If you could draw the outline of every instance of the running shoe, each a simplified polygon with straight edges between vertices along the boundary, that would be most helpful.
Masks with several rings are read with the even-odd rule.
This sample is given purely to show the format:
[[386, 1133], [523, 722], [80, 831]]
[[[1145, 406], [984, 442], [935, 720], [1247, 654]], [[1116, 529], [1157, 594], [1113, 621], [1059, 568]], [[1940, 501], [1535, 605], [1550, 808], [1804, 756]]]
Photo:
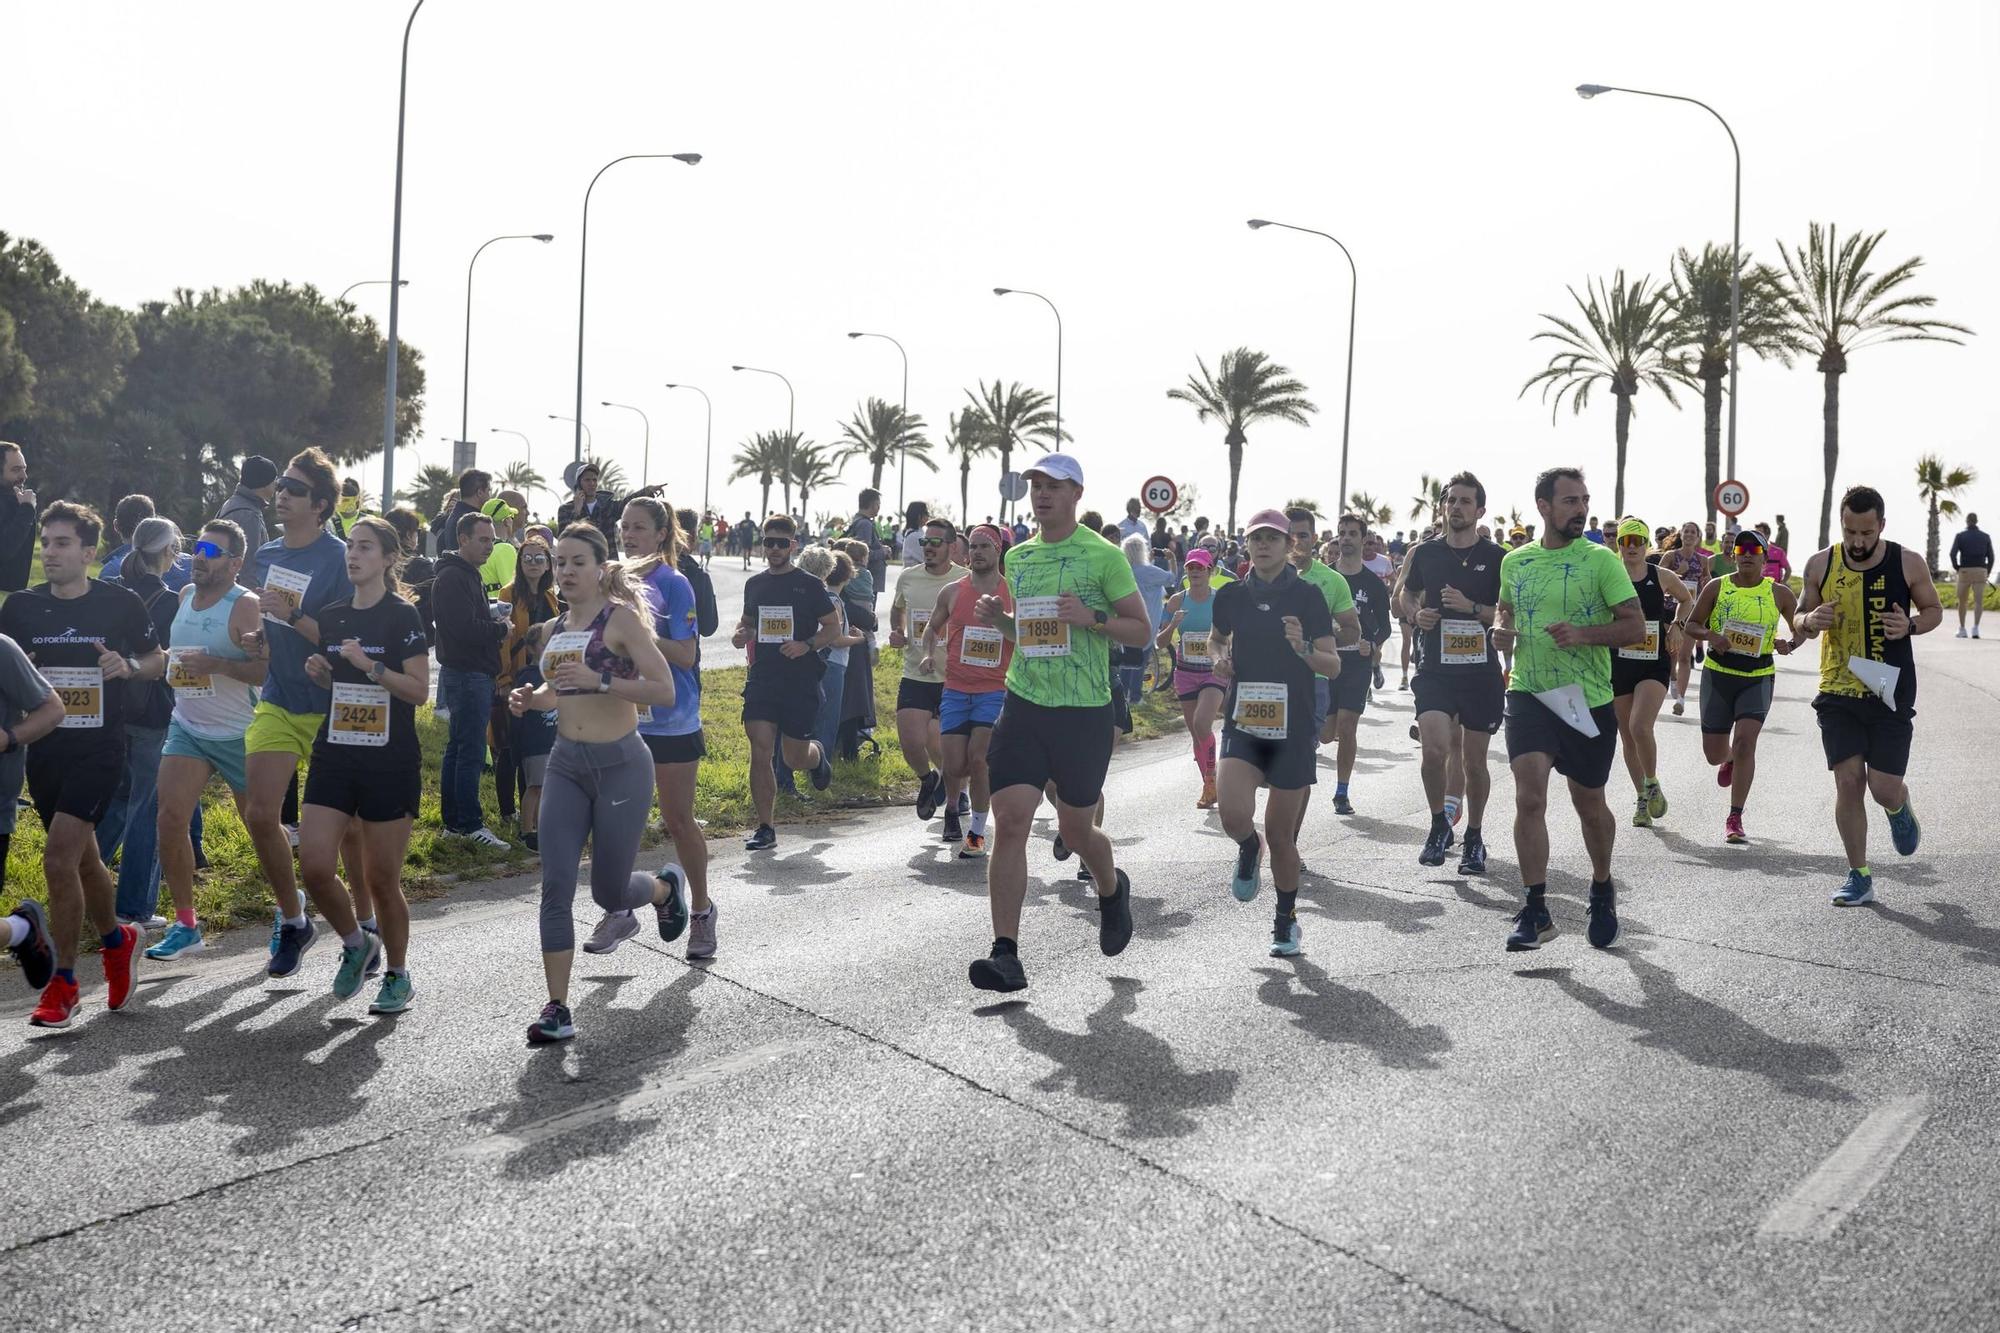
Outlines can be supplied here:
[[529, 1045], [545, 1045], [572, 1039], [576, 1035], [570, 1010], [564, 1005], [551, 1000], [543, 1008], [538, 1018], [527, 1030], [527, 1040]]
[[923, 775], [915, 802], [915, 808], [918, 819], [926, 822], [934, 816], [942, 799], [944, 784], [943, 774], [932, 768]]
[[691, 960], [713, 959], [717, 951], [716, 919], [718, 910], [713, 901], [707, 912], [691, 914], [686, 957]]
[[391, 972], [384, 977], [374, 999], [369, 1005], [369, 1012], [373, 1014], [392, 1015], [404, 1012], [414, 1000], [414, 989], [407, 972]]
[[1726, 789], [1731, 787], [1733, 783], [1733, 761], [1726, 761], [1717, 768], [1716, 780], [1718, 787]]
[[521, 834], [521, 839], [525, 848], [531, 852], [539, 853], [539, 836], [537, 831], [530, 831]]
[[1972, 629], [1970, 638], [1977, 640], [1981, 637], [1980, 629], [1976, 624]]
[[1024, 969], [1016, 953], [1000, 953], [997, 945], [994, 953], [987, 958], [974, 960], [969, 966], [968, 977], [970, 984], [977, 989], [999, 992], [1014, 992], [1025, 988], [1027, 984]]
[[662, 866], [655, 874], [655, 878], [669, 885], [669, 892], [664, 900], [654, 905], [659, 936], [664, 942], [671, 942], [679, 938], [688, 927], [690, 915], [685, 891], [686, 873], [679, 864], [670, 862]]
[[1725, 842], [1734, 845], [1746, 844], [1750, 841], [1743, 825], [1742, 815], [1731, 812], [1725, 819]]
[[634, 912], [628, 911], [608, 912], [600, 921], [583, 947], [585, 952], [596, 955], [607, 955], [613, 952], [626, 940], [636, 935], [640, 928]]
[[300, 829], [298, 824], [284, 824], [283, 826], [290, 847], [296, 850], [300, 842]]
[[1087, 864], [1081, 864], [1076, 872], [1075, 879], [1079, 882], [1086, 883], [1090, 883], [1094, 882], [1094, 878]]
[[1592, 947], [1602, 950], [1612, 948], [1620, 938], [1621, 928], [1616, 912], [1616, 894], [1613, 886], [1608, 883], [1602, 886], [1593, 886], [1587, 903], [1587, 940]]
[[977, 859], [985, 857], [987, 853], [987, 836], [979, 833], [968, 833], [958, 854], [958, 859]]
[[128, 1004], [135, 990], [137, 963], [144, 940], [144, 931], [129, 923], [119, 927], [120, 945], [100, 950], [100, 959], [107, 985], [106, 1008], [112, 1011], [121, 1010]]
[[1420, 852], [1419, 863], [1425, 866], [1439, 866], [1443, 864], [1453, 836], [1448, 824], [1434, 818], [1432, 827]]
[[510, 844], [486, 827], [482, 826], [460, 836], [467, 842], [490, 849], [509, 850]]
[[1261, 839], [1254, 832], [1251, 836], [1253, 845], [1245, 846], [1240, 844], [1234, 873], [1231, 884], [1231, 892], [1238, 901], [1249, 902], [1255, 898], [1259, 887], [1263, 845]]
[[1333, 800], [1333, 808], [1338, 815], [1351, 815], [1356, 813], [1347, 793], [1337, 793]]
[[1196, 803], [1198, 809], [1207, 809], [1214, 808], [1218, 800], [1218, 796], [1215, 778], [1211, 776], [1205, 776], [1202, 783], [1202, 787]]
[[150, 913], [143, 916], [122, 916], [118, 918], [121, 924], [131, 924], [145, 931], [164, 929], [168, 923], [167, 919], [157, 914]]
[[1910, 856], [1919, 848], [1921, 829], [1913, 809], [1913, 804], [1907, 797], [1901, 812], [1888, 813], [1887, 817], [1895, 850], [1902, 856]]
[[1685, 703], [1683, 698], [1677, 696], [1672, 700], [1671, 711], [1674, 716], [1680, 716], [1684, 715], [1685, 707]]
[[818, 791], [826, 791], [833, 780], [834, 774], [830, 756], [826, 751], [822, 750], [819, 764], [811, 770], [809, 776], [813, 788]]
[[1410, 689], [1409, 678], [1404, 674], [1399, 685], [1399, 690], [1407, 692]]
[[970, 815], [971, 811], [968, 791], [962, 790], [957, 800], [956, 809], [958, 814], [962, 817]]
[[1965, 626], [1961, 625], [1956, 632], [1955, 638], [1964, 639], [1968, 637], [1968, 632]]
[[760, 851], [775, 848], [778, 840], [774, 829], [769, 824], [761, 824], [745, 842], [745, 848], [749, 851]]
[[1386, 679], [1383, 671], [1378, 664], [1374, 669], [1372, 675], [1372, 686], [1376, 689], [1385, 689]]
[[1487, 853], [1482, 834], [1476, 829], [1469, 829], [1465, 837], [1461, 854], [1457, 869], [1460, 875], [1484, 875], [1486, 871], [1486, 861]]
[[1302, 952], [1302, 931], [1295, 918], [1281, 917], [1274, 922], [1273, 936], [1268, 955], [1274, 957], [1285, 957], [1296, 956]]
[[295, 927], [281, 924], [278, 945], [267, 966], [267, 975], [273, 978], [286, 978], [297, 972], [305, 954], [316, 940], [316, 932], [309, 919], [303, 926]]
[[332, 986], [334, 997], [345, 1000], [359, 992], [368, 963], [377, 959], [382, 947], [380, 937], [362, 931], [362, 944], [342, 947], [340, 960]]
[[284, 922], [282, 908], [274, 908], [274, 923], [269, 942], [269, 954], [275, 956], [280, 946]]
[[1054, 859], [1058, 862], [1066, 861], [1072, 853], [1059, 833], [1054, 836], [1053, 849]]
[[[363, 973], [364, 979], [372, 979], [380, 975], [386, 950], [378, 949], [373, 957], [366, 966]], [[361, 928], [367, 934], [380, 941], [380, 932], [378, 928], [364, 924]]]
[[1833, 894], [1831, 901], [1838, 906], [1864, 905], [1875, 901], [1872, 885], [1872, 874], [1852, 868], [1842, 887]]
[[79, 1003], [77, 983], [55, 976], [42, 990], [39, 1001], [29, 1017], [29, 1024], [36, 1027], [54, 1029], [68, 1029]]
[[1649, 780], [1646, 790], [1646, 798], [1649, 813], [1655, 820], [1664, 817], [1668, 812], [1669, 807], [1668, 802], [1657, 780]]
[[1536, 950], [1558, 933], [1546, 905], [1541, 900], [1529, 900], [1513, 919], [1515, 927], [1506, 940], [1506, 951], [1513, 952]]
[[963, 835], [960, 813], [954, 806], [945, 810], [941, 840], [947, 843], [959, 842]]
[[1635, 809], [1632, 818], [1632, 824], [1637, 827], [1651, 827], [1652, 819], [1648, 801], [1644, 795], [1637, 797]]
[[1106, 956], [1116, 956], [1124, 950], [1132, 936], [1133, 926], [1130, 908], [1131, 889], [1129, 879], [1124, 869], [1118, 869], [1115, 875], [1117, 887], [1112, 895], [1098, 897], [1100, 950]]
[[200, 952], [205, 948], [205, 942], [199, 929], [187, 926], [176, 920], [168, 929], [161, 942], [145, 950], [145, 957], [157, 961], [170, 961], [184, 955]]
[[11, 915], [24, 919], [30, 929], [22, 942], [9, 948], [31, 989], [41, 990], [46, 988], [54, 977], [55, 965], [54, 954], [43, 908], [38, 902], [24, 900]]

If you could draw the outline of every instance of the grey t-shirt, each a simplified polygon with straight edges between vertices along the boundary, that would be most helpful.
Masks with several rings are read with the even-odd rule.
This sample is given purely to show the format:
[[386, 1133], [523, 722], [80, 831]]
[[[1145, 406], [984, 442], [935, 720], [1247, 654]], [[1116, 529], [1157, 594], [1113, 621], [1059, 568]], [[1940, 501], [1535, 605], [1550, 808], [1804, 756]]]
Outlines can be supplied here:
[[[26, 713], [41, 705], [53, 693], [48, 682], [11, 637], [0, 633], [0, 724], [11, 733]], [[12, 834], [15, 829], [19, 794], [24, 783], [26, 747], [17, 744], [0, 756], [0, 833]]]

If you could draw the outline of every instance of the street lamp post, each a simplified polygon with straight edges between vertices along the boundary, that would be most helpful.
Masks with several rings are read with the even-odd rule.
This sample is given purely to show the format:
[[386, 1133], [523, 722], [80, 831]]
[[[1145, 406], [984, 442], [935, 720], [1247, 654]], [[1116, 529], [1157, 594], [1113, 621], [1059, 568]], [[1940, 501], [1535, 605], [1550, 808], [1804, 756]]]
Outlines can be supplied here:
[[[1586, 101], [1602, 93], [1619, 92], [1693, 104], [1705, 110], [1723, 126], [1731, 144], [1735, 162], [1732, 238], [1731, 321], [1727, 438], [1727, 477], [1734, 479], [1737, 474], [1737, 448], [1738, 344], [1740, 332], [1740, 279], [1741, 157], [1740, 148], [1732, 127], [1712, 106], [1693, 97], [1609, 85], [1581, 84], [1574, 90]], [[1711, 494], [1709, 514], [1714, 515], [1713, 498]]]
[[631, 405], [601, 400], [600, 406], [617, 407], [633, 411], [641, 417], [644, 428], [642, 451], [642, 467], [638, 485], [642, 488], [649, 484], [650, 454], [650, 422], [643, 410]]
[[785, 468], [788, 491], [793, 449], [795, 442], [795, 391], [789, 378], [777, 371], [744, 365], [732, 365], [730, 370], [738, 372], [746, 371], [774, 376], [782, 380], [786, 385], [788, 392], [788, 413], [787, 422]]
[[532, 239], [546, 244], [554, 239], [552, 233], [512, 234], [493, 237], [476, 249], [468, 265], [465, 308], [465, 329], [463, 353], [460, 443], [468, 440], [470, 342], [472, 327], [472, 293], [474, 266], [485, 248], [498, 241], [510, 239]]
[[387, 344], [383, 439], [384, 473], [382, 491], [385, 505], [394, 494], [394, 463], [396, 432], [397, 386], [399, 340], [399, 302], [401, 285], [400, 264], [405, 124], [407, 100], [407, 79], [410, 33], [424, 0], [416, 0], [406, 22], [401, 57], [392, 234], [391, 292], [386, 335]]
[[[547, 414], [550, 420], [570, 422], [579, 427], [582, 441], [581, 448], [588, 448], [594, 456], [594, 442], [588, 427], [576, 418], [555, 414]], [[575, 455], [577, 460], [582, 459], [583, 455], [580, 451]]]
[[526, 433], [502, 428], [489, 428], [489, 433], [513, 435], [522, 441], [524, 456], [524, 463], [532, 474], [532, 443], [530, 438]]
[[704, 484], [702, 509], [704, 514], [709, 513], [710, 497], [710, 472], [712, 464], [712, 402], [705, 390], [691, 384], [670, 383], [665, 385], [668, 390], [681, 389], [688, 389], [701, 395], [706, 406], [706, 419], [704, 445]]
[[595, 185], [606, 171], [623, 161], [639, 159], [671, 159], [692, 166], [703, 160], [701, 153], [656, 154], [658, 153], [622, 155], [609, 161], [593, 176], [584, 196], [580, 241], [578, 341], [574, 419], [577, 425], [574, 444], [574, 459], [582, 459], [584, 444], [584, 431], [582, 422], [588, 231], [590, 201]]
[[[337, 302], [346, 300], [349, 293], [361, 286], [372, 285], [388, 285], [390, 280], [386, 279], [365, 280], [351, 284], [343, 290], [337, 298]], [[400, 286], [408, 286], [408, 280], [401, 280], [396, 284]]]
[[1048, 305], [1055, 317], [1057, 330], [1057, 362], [1055, 395], [1056, 443], [1059, 451], [1062, 441], [1061, 417], [1063, 366], [1063, 328], [1060, 313], [1051, 299], [1037, 292], [995, 286], [993, 290], [996, 296], [1019, 294], [1034, 296]]
[[1314, 229], [1261, 219], [1249, 219], [1247, 225], [1253, 230], [1274, 226], [1324, 237], [1340, 248], [1350, 267], [1350, 320], [1347, 353], [1346, 382], [1344, 393], [1343, 420], [1337, 510], [1344, 511], [1348, 502], [1347, 491], [1355, 335], [1358, 298], [1358, 270], [1347, 247], [1331, 234]]
[[890, 335], [863, 331], [854, 331], [847, 334], [850, 339], [869, 337], [884, 339], [895, 345], [902, 359], [903, 371], [899, 429], [898, 503], [897, 512], [904, 513], [904, 496], [907, 468], [907, 448], [900, 437], [908, 431], [907, 395], [908, 383], [908, 362], [907, 353], [900, 341]]

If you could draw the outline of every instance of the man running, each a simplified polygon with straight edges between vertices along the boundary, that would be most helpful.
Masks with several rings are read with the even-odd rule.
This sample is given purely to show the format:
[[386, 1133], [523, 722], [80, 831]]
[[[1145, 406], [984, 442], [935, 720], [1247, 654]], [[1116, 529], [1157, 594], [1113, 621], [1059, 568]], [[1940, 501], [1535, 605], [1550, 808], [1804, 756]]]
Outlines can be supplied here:
[[[1361, 631], [1351, 587], [1340, 573], [1316, 557], [1316, 517], [1311, 510], [1296, 505], [1283, 511], [1287, 521], [1290, 561], [1300, 578], [1320, 591], [1334, 623], [1336, 637], [1341, 645], [1358, 646]], [[1314, 688], [1312, 724], [1315, 737], [1322, 741], [1333, 734], [1333, 680], [1321, 675]], [[1310, 802], [1312, 784], [1305, 785], [1299, 811], [1299, 823], [1302, 828], [1305, 808]]]
[[951, 785], [944, 770], [939, 715], [944, 684], [943, 671], [925, 671], [922, 641], [942, 592], [966, 577], [969, 570], [952, 562], [952, 544], [957, 531], [948, 519], [933, 516], [924, 525], [919, 539], [922, 565], [905, 569], [898, 579], [890, 613], [889, 647], [904, 650], [902, 677], [898, 689], [896, 721], [898, 740], [906, 763], [921, 780], [915, 802], [917, 818], [927, 822], [942, 804], [945, 811], [944, 840], [956, 842], [961, 831], [957, 804], [960, 788]]
[[[1796, 636], [1797, 595], [1786, 585], [1767, 576], [1767, 551], [1758, 532], [1746, 528], [1734, 538], [1735, 570], [1727, 577], [1711, 581], [1702, 590], [1689, 617], [1690, 632], [1709, 647], [1701, 684], [1700, 715], [1705, 759], [1717, 769], [1716, 784], [1730, 790], [1730, 808], [1725, 820], [1725, 843], [1747, 844], [1743, 815], [1755, 774], [1757, 741], [1773, 701], [1776, 673], [1774, 651], [1788, 653]], [[1776, 632], [1781, 615], [1795, 638], [1779, 643]]]
[[1485, 874], [1486, 851], [1481, 824], [1491, 785], [1486, 752], [1503, 719], [1504, 687], [1492, 632], [1501, 598], [1503, 551], [1496, 543], [1478, 536], [1477, 527], [1487, 505], [1483, 482], [1467, 471], [1451, 478], [1443, 493], [1444, 532], [1410, 549], [1406, 556], [1401, 581], [1401, 616], [1418, 628], [1421, 641], [1414, 696], [1422, 753], [1421, 772], [1432, 821], [1418, 859], [1423, 866], [1442, 866], [1453, 838], [1452, 817], [1447, 804], [1453, 786], [1448, 761], [1454, 748], [1462, 768], [1467, 823], [1458, 871], [1462, 874]]
[[781, 750], [787, 769], [810, 769], [813, 786], [822, 791], [832, 782], [831, 758], [814, 738], [821, 704], [819, 681], [825, 665], [817, 650], [830, 645], [840, 632], [840, 614], [823, 583], [793, 564], [797, 528], [791, 517], [775, 513], [765, 520], [762, 541], [768, 568], [746, 581], [744, 610], [731, 641], [740, 650], [754, 643], [743, 692], [743, 720], [751, 748], [749, 784], [759, 824], [744, 846], [753, 852], [774, 848], [778, 839], [773, 825], [777, 783], [772, 757]]
[[1667, 697], [1678, 649], [1677, 636], [1687, 623], [1695, 596], [1671, 570], [1648, 559], [1652, 543], [1643, 520], [1627, 517], [1615, 527], [1616, 549], [1639, 598], [1645, 631], [1638, 643], [1615, 649], [1612, 662], [1612, 683], [1622, 754], [1637, 796], [1632, 823], [1643, 828], [1666, 815], [1669, 805], [1657, 777], [1656, 719]]
[[1077, 506], [1084, 489], [1083, 470], [1074, 458], [1060, 453], [1046, 456], [1024, 470], [1039, 531], [1009, 551], [1006, 573], [1015, 608], [1011, 615], [998, 595], [979, 599], [978, 617], [1016, 643], [1002, 713], [994, 728], [988, 758], [996, 828], [987, 881], [994, 937], [990, 956], [970, 963], [969, 979], [974, 988], [1016, 992], [1028, 984], [1017, 952], [1021, 911], [1027, 885], [1026, 846], [1030, 825], [1046, 790], [1055, 804], [1060, 838], [1085, 862], [1098, 897], [1100, 950], [1106, 957], [1121, 954], [1132, 935], [1129, 878], [1115, 864], [1111, 841], [1093, 824], [1114, 743], [1109, 644], [1143, 645], [1151, 624], [1130, 566], [1119, 548], [1077, 525]]
[[1557, 933], [1544, 899], [1549, 846], [1546, 818], [1547, 789], [1551, 770], [1566, 777], [1591, 863], [1587, 939], [1594, 948], [1609, 949], [1620, 936], [1610, 867], [1617, 826], [1603, 797], [1617, 739], [1610, 666], [1611, 649], [1636, 642], [1645, 631], [1636, 593], [1617, 556], [1605, 547], [1582, 540], [1590, 497], [1580, 469], [1559, 466], [1538, 476], [1534, 493], [1545, 531], [1540, 541], [1507, 553], [1502, 562], [1499, 621], [1493, 642], [1516, 653], [1506, 713], [1508, 755], [1516, 786], [1515, 844], [1526, 900], [1505, 945], [1508, 951], [1535, 950]]
[[1921, 835], [1905, 781], [1915, 713], [1916, 679], [1911, 636], [1934, 630], [1943, 620], [1942, 606], [1922, 556], [1882, 537], [1886, 506], [1876, 489], [1856, 485], [1841, 501], [1842, 542], [1810, 557], [1804, 572], [1799, 641], [1823, 634], [1819, 692], [1814, 701], [1824, 752], [1836, 786], [1835, 820], [1850, 866], [1848, 877], [1831, 901], [1840, 906], [1862, 905], [1875, 900], [1868, 858], [1864, 791], [1885, 809], [1895, 850], [1904, 857], [1916, 852]]
[[1320, 741], [1334, 740], [1336, 744], [1336, 785], [1333, 805], [1337, 814], [1353, 815], [1349, 790], [1358, 747], [1358, 720], [1367, 707], [1372, 674], [1380, 670], [1380, 650], [1392, 631], [1391, 593], [1380, 577], [1364, 565], [1363, 554], [1367, 524], [1361, 516], [1349, 513], [1338, 519], [1338, 554], [1333, 569], [1348, 583], [1361, 629], [1358, 643], [1339, 649], [1343, 669], [1331, 679], [1331, 738], [1323, 730]]
[[938, 650], [943, 650], [940, 726], [947, 790], [969, 788], [971, 813], [959, 859], [977, 859], [986, 856], [991, 790], [988, 757], [992, 729], [1004, 704], [1006, 675], [1012, 661], [1013, 645], [998, 629], [979, 620], [977, 602], [988, 595], [999, 599], [1004, 613], [1013, 611], [1013, 601], [1000, 567], [1009, 539], [997, 525], [981, 524], [968, 535], [968, 575], [940, 593], [922, 633], [920, 670], [926, 674], [939, 672]]
[[1955, 573], [1958, 628], [1956, 637], [1967, 638], [1967, 611], [1971, 611], [1970, 638], [1979, 639], [1985, 591], [1994, 561], [1994, 547], [1990, 535], [1979, 528], [1977, 513], [1967, 513], [1964, 529], [1954, 537], [1949, 553], [1950, 563]]

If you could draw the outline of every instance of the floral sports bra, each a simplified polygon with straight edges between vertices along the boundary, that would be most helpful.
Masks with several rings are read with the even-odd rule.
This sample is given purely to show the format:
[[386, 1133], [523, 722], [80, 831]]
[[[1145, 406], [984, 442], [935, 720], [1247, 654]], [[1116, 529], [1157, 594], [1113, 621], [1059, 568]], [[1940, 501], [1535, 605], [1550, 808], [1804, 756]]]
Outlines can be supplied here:
[[[619, 679], [635, 679], [639, 674], [632, 659], [614, 653], [605, 645], [604, 632], [614, 607], [608, 602], [593, 620], [586, 631], [567, 630], [567, 613], [557, 620], [541, 658], [541, 670], [544, 678], [552, 681], [557, 668], [566, 662], [580, 662], [592, 671]], [[559, 695], [591, 694], [594, 690], [558, 690]]]

